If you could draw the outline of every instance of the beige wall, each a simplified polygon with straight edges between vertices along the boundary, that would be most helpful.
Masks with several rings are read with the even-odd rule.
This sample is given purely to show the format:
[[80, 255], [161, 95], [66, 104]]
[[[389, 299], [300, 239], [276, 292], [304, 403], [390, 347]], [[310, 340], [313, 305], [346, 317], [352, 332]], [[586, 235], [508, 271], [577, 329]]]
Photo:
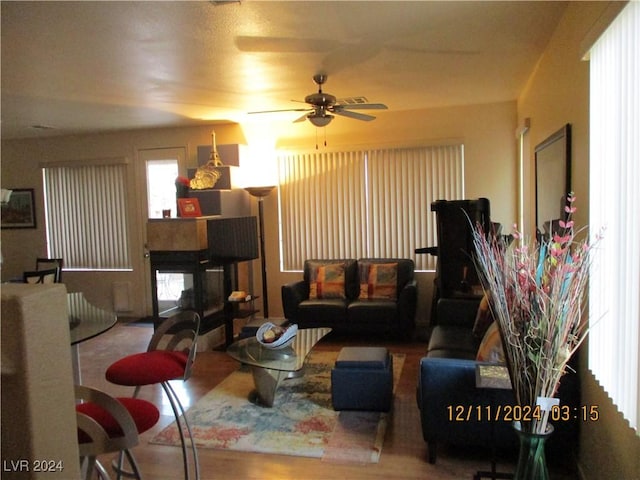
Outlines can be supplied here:
[[[528, 163], [528, 216], [531, 223], [533, 199], [533, 149], [535, 145], [566, 123], [571, 123], [573, 128], [572, 184], [577, 197], [578, 212], [576, 219], [581, 226], [588, 222], [589, 162], [589, 63], [581, 60], [583, 42], [600, 17], [607, 13], [607, 2], [570, 2], [564, 17], [528, 85], [518, 102], [518, 116], [521, 123], [524, 118], [531, 118], [531, 127], [527, 141]], [[598, 405], [600, 413], [600, 421], [583, 424], [581, 430], [579, 464], [583, 479], [631, 479], [640, 478], [640, 437], [627, 424], [587, 368], [587, 358], [582, 351], [581, 363], [582, 405]]]
[[[144, 227], [146, 220], [141, 213], [141, 207], [145, 205], [143, 176], [144, 162], [138, 159], [140, 150], [159, 148], [184, 148], [187, 154], [187, 165], [181, 166], [181, 173], [186, 174], [186, 168], [196, 165], [197, 146], [211, 144], [211, 126], [202, 127], [129, 131], [77, 136], [56, 137], [37, 140], [2, 141], [2, 188], [35, 188], [37, 229], [1, 230], [3, 263], [2, 268], [2, 281], [21, 276], [24, 270], [33, 270], [36, 256], [46, 256], [46, 240], [45, 235], [41, 164], [49, 162], [78, 161], [99, 158], [124, 157], [129, 160], [127, 215], [130, 228], [130, 253], [134, 268], [133, 272], [65, 272], [62, 277], [70, 292], [83, 291], [88, 301], [107, 309], [113, 308], [112, 293], [112, 282], [130, 282], [132, 287], [130, 294], [132, 305], [131, 315], [137, 316], [150, 313], [150, 299], [148, 273], [149, 268], [148, 261], [144, 256]], [[237, 125], [216, 125], [217, 144], [245, 143], [245, 139], [241, 130]]]
[[526, 187], [527, 223], [530, 228], [535, 222], [535, 198], [534, 147], [567, 123], [572, 124], [572, 187], [576, 195], [579, 207], [576, 220], [583, 224], [586, 220], [588, 199], [588, 143], [589, 63], [581, 60], [582, 54], [580, 47], [586, 31], [607, 3], [603, 2], [577, 2], [568, 8], [546, 51], [518, 101], [518, 114], [519, 124], [523, 123], [525, 118], [530, 118], [531, 126], [526, 138], [525, 168], [527, 173]]
[[[132, 236], [131, 253], [135, 264], [134, 272], [103, 273], [65, 272], [64, 278], [70, 291], [84, 291], [89, 301], [105, 308], [112, 308], [112, 282], [129, 281], [133, 287], [132, 297], [136, 302], [132, 315], [148, 314], [148, 286], [144, 274], [149, 267], [143, 259], [144, 236], [141, 227], [140, 207], [146, 200], [140, 196], [140, 173], [136, 168], [139, 150], [153, 148], [186, 148], [189, 166], [194, 165], [197, 145], [209, 144], [211, 127], [133, 131], [33, 140], [5, 141], [2, 145], [2, 187], [7, 188], [36, 188], [38, 229], [34, 230], [2, 230], [3, 279], [11, 278], [32, 267], [35, 257], [46, 253], [43, 213], [41, 172], [39, 166], [42, 162], [119, 156], [130, 158], [129, 213]], [[392, 110], [381, 113], [376, 121], [368, 123], [338, 118], [318, 137], [323, 141], [325, 132], [329, 148], [352, 147], [356, 145], [376, 146], [429, 144], [453, 140], [465, 142], [465, 183], [467, 198], [488, 197], [492, 203], [492, 217], [508, 226], [515, 220], [516, 160], [515, 130], [516, 126], [516, 101], [509, 102], [398, 113]], [[270, 316], [282, 316], [280, 289], [281, 284], [300, 278], [298, 274], [280, 273], [277, 213], [277, 197], [275, 193], [265, 200], [265, 219]], [[287, 122], [269, 122], [273, 144], [282, 147], [315, 148], [317, 130], [307, 123], [300, 125]], [[215, 125], [217, 144], [244, 143], [248, 137], [239, 125]], [[419, 321], [425, 322], [431, 297], [433, 274], [420, 274], [420, 306]], [[260, 292], [259, 262], [255, 261], [254, 292]], [[253, 211], [257, 212], [256, 203], [252, 202]], [[429, 211], [423, 215], [434, 215]]]

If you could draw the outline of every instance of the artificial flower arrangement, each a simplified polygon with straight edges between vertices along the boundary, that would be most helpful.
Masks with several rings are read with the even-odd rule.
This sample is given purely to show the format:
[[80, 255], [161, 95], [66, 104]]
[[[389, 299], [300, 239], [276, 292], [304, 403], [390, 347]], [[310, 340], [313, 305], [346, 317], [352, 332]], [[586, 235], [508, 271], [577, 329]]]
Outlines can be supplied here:
[[594, 243], [590, 245], [587, 240], [577, 241], [572, 215], [576, 210], [573, 204], [576, 198], [571, 194], [567, 197], [566, 218], [559, 222], [560, 232], [532, 242], [515, 230], [512, 243], [483, 231], [479, 225], [473, 228], [476, 267], [489, 298], [491, 310], [500, 330], [506, 364], [517, 404], [531, 412], [535, 412], [530, 421], [522, 422], [520, 427], [524, 432], [546, 434], [549, 414], [557, 400], [553, 400], [562, 377], [569, 367], [567, 363], [586, 337], [587, 321], [583, 317], [591, 252], [602, 235], [597, 235]]
[[179, 176], [175, 178], [176, 196], [178, 198], [184, 198], [188, 197], [188, 193], [190, 186], [190, 181], [187, 177]]

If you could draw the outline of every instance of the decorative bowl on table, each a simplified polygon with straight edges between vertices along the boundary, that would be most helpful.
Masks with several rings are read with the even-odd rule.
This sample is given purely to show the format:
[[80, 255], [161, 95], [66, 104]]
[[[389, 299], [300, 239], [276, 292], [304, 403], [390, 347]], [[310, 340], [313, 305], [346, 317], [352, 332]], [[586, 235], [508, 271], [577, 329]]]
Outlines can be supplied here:
[[287, 347], [293, 342], [298, 330], [298, 326], [294, 324], [287, 327], [281, 327], [270, 322], [266, 322], [257, 330], [256, 337], [257, 341], [266, 348], [273, 349], [279, 349]]

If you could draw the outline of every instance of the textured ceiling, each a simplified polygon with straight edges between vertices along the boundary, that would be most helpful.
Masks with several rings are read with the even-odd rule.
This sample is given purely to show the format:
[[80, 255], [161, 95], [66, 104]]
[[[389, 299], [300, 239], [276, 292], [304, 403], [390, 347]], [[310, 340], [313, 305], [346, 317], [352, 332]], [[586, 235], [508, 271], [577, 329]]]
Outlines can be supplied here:
[[[393, 111], [514, 100], [523, 88], [566, 7], [566, 2], [468, 2], [394, 1], [390, 2], [308, 1], [269, 2], [245, 0], [240, 3], [187, 2], [1, 2], [2, 138], [68, 134], [103, 130], [201, 124], [222, 121], [244, 122], [248, 111], [297, 108], [305, 105], [294, 102], [317, 90], [311, 79], [316, 72], [329, 74], [324, 90], [338, 97], [365, 96], [370, 102], [384, 103]], [[258, 115], [266, 121], [273, 115], [294, 120], [299, 112]], [[34, 124], [54, 129], [33, 129]]]

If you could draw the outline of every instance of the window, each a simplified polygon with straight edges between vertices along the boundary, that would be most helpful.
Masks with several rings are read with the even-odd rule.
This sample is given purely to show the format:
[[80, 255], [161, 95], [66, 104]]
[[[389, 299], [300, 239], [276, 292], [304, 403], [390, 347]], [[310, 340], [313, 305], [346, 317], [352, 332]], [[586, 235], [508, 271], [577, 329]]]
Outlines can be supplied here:
[[163, 210], [171, 210], [171, 217], [177, 217], [176, 204], [176, 197], [175, 182], [179, 172], [178, 159], [166, 159], [162, 160], [146, 160], [146, 166], [147, 188], [148, 218], [163, 218]]
[[[163, 210], [171, 210], [171, 217], [177, 217], [175, 181], [179, 173], [179, 158], [163, 158], [165, 159], [146, 159], [147, 199], [148, 218], [164, 218]], [[156, 272], [157, 297], [159, 302], [168, 302], [171, 306], [175, 306], [175, 299], [180, 299], [182, 292], [186, 289], [185, 284], [186, 275], [179, 273], [172, 273]], [[141, 155], [142, 159], [156, 154], [162, 158], [167, 152], [173, 149], [145, 150]], [[174, 154], [175, 157], [180, 154]]]
[[437, 240], [435, 218], [429, 205], [437, 199], [456, 200], [464, 198], [463, 173], [463, 145], [366, 150], [346, 152], [315, 152], [307, 154], [287, 154], [279, 156], [280, 188], [279, 193], [281, 252], [282, 270], [301, 270], [305, 259], [316, 258], [398, 257], [415, 259], [417, 270], [435, 270], [435, 259], [429, 255], [414, 255], [415, 248], [434, 246]]
[[638, 206], [640, 202], [640, 135], [640, 18], [640, 2], [630, 2], [590, 50], [590, 110], [590, 224], [592, 228], [606, 227], [604, 239], [595, 255], [590, 278], [589, 300], [590, 304], [589, 368], [633, 428], [637, 430], [640, 416], [639, 396], [640, 380], [640, 360], [638, 354], [640, 343], [640, 227], [638, 220]]
[[132, 269], [128, 245], [129, 241], [126, 202], [126, 166], [124, 158], [98, 164], [90, 162], [80, 164], [47, 165], [43, 170], [46, 230], [49, 257], [64, 258], [65, 268], [81, 270], [128, 270]]

